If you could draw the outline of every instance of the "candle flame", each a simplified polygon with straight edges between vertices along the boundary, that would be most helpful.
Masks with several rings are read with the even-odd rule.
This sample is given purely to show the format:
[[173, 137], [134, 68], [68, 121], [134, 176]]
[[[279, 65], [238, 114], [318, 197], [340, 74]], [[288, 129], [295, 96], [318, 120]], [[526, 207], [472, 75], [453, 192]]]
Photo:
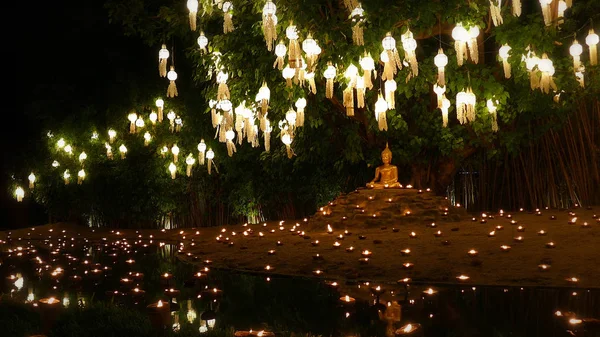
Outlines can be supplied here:
[[58, 300], [53, 297], [51, 297], [48, 299], [48, 303], [51, 304], [58, 302]]
[[413, 331], [413, 327], [412, 324], [408, 324], [402, 329], [404, 333], [408, 333], [412, 331]]
[[332, 227], [328, 224], [327, 226], [327, 230], [328, 232], [332, 232], [333, 231]]
[[350, 302], [350, 298], [347, 294], [345, 297], [345, 301], [348, 302]]

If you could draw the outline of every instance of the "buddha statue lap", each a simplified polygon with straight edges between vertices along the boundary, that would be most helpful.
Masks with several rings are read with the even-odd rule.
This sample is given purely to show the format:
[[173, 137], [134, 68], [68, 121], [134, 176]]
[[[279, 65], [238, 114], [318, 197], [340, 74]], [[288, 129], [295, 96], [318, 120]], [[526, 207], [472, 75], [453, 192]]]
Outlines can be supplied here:
[[398, 181], [398, 170], [396, 166], [391, 164], [392, 154], [391, 150], [389, 148], [386, 142], [386, 148], [382, 151], [381, 156], [383, 164], [376, 168], [375, 175], [374, 179], [365, 185], [368, 188], [378, 189], [391, 188], [401, 188], [402, 186]]

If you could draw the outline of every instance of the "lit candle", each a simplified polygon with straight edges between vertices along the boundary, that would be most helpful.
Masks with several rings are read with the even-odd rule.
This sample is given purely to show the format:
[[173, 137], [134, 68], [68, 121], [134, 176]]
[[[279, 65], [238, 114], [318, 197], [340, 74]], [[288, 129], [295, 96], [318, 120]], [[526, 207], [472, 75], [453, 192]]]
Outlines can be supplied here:
[[512, 248], [511, 247], [507, 245], [504, 245], [500, 246], [500, 249], [503, 251], [508, 251]]
[[351, 305], [355, 303], [355, 298], [351, 297], [348, 295], [344, 296], [339, 298], [341, 299], [339, 299], [342, 303], [347, 305]]
[[465, 281], [469, 279], [471, 277], [464, 275], [461, 275], [457, 276], [457, 279], [460, 281]]
[[488, 237], [494, 237], [496, 233], [494, 232], [496, 231], [491, 231], [490, 233], [489, 231]]
[[268, 255], [275, 255], [275, 250], [269, 250], [268, 253]]
[[411, 232], [409, 235], [410, 238], [416, 238], [417, 236], [418, 235], [414, 232]]
[[323, 272], [323, 271], [318, 269], [316, 270], [314, 270], [313, 273], [314, 275], [319, 276], [324, 273]]
[[335, 247], [333, 248], [337, 248], [341, 246], [341, 244], [340, 243], [336, 241], [337, 242], [334, 242], [333, 246]]
[[517, 242], [523, 242], [524, 238], [521, 236], [516, 236], [518, 237], [514, 237], [514, 241]]
[[431, 288], [426, 289], [428, 290], [423, 291], [423, 293], [429, 295], [433, 295], [437, 293], [437, 291]]
[[365, 250], [361, 252], [361, 255], [364, 257], [368, 257], [372, 255], [372, 251], [371, 253], [369, 250]]
[[498, 225], [494, 228], [496, 228], [496, 230], [500, 231], [498, 230], [503, 230], [503, 226], [499, 225]]
[[478, 252], [474, 249], [472, 249], [470, 250], [466, 253], [470, 256], [474, 257], [478, 255]]
[[544, 264], [540, 264], [539, 266], [538, 264], [538, 267], [541, 271], [545, 271], [549, 269], [550, 267], [550, 265]]
[[311, 244], [313, 246], [318, 246], [319, 244], [319, 240], [314, 240], [316, 241], [312, 241]]
[[409, 335], [415, 336], [418, 334], [420, 334], [421, 328], [420, 324], [414, 323], [409, 323], [398, 329], [393, 333], [397, 336], [411, 336]]
[[526, 229], [522, 226], [518, 226], [517, 229], [518, 232], [524, 232], [525, 230]]
[[411, 251], [411, 250], [407, 248], [407, 249], [402, 250], [401, 253], [403, 256], [407, 256], [410, 255]]
[[354, 248], [353, 246], [349, 246], [351, 247], [347, 247], [346, 250], [348, 252], [353, 252]]
[[438, 231], [434, 233], [435, 238], [436, 237], [441, 237], [442, 235], [442, 233], [439, 229]]
[[575, 283], [579, 282], [579, 279], [576, 277], [570, 277], [565, 280], [570, 283]]
[[540, 230], [539, 232], [538, 230], [538, 235], [541, 236], [545, 236], [547, 234], [545, 230]]
[[405, 262], [407, 263], [403, 263], [403, 268], [406, 269], [412, 269], [414, 266], [414, 264], [409, 262]]
[[555, 248], [555, 243], [551, 241], [552, 242], [548, 242], [546, 245], [546, 248]]

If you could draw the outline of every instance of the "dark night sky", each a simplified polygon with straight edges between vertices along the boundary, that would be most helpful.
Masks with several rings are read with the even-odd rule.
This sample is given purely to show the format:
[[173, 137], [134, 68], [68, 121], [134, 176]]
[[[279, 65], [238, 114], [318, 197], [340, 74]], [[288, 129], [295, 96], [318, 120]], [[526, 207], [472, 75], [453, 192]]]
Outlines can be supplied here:
[[[16, 203], [9, 188], [12, 174], [20, 167], [28, 167], [27, 162], [35, 158], [36, 151], [45, 146], [42, 137], [48, 127], [58, 128], [67, 124], [77, 125], [91, 119], [101, 124], [112, 117], [107, 114], [108, 102], [126, 102], [128, 93], [135, 92], [138, 83], [144, 83], [142, 76], [155, 70], [153, 49], [142, 44], [140, 40], [123, 36], [120, 27], [109, 24], [108, 16], [101, 0], [90, 0], [82, 1], [65, 0], [61, 1], [41, 1], [34, 4], [19, 1], [17, 6], [24, 7], [12, 12], [18, 23], [4, 29], [12, 41], [5, 41], [4, 51], [11, 61], [4, 65], [11, 69], [11, 75], [6, 77], [4, 83], [17, 93], [4, 98], [11, 103], [5, 107], [0, 131], [2, 154], [0, 189], [0, 229], [43, 223], [47, 219], [32, 202]], [[81, 111], [92, 111], [83, 115]]]

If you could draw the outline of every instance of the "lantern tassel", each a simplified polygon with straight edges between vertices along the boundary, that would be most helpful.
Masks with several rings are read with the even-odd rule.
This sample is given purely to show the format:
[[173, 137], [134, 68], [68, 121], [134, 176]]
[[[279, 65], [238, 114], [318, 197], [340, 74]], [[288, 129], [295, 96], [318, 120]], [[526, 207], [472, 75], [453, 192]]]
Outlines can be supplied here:
[[498, 26], [502, 24], [503, 23], [503, 19], [501, 13], [501, 0], [490, 0], [490, 15], [492, 19], [494, 26]]
[[229, 89], [226, 83], [227, 82], [220, 82], [218, 86], [217, 100], [223, 100], [228, 99], [230, 98], [230, 94]]
[[505, 77], [506, 78], [508, 79], [511, 78], [511, 66], [507, 59], [504, 59], [503, 57], [502, 63], [503, 61], [503, 65]]
[[314, 73], [310, 73], [313, 74], [309, 77], [305, 76], [305, 77], [308, 81], [310, 90], [311, 93], [316, 94], [317, 92], [316, 86], [314, 78]]
[[264, 136], [264, 140], [265, 150], [266, 152], [270, 152], [270, 136], [271, 132], [269, 131], [265, 131], [263, 135]]
[[597, 46], [596, 44], [593, 44], [589, 45], [590, 64], [593, 65], [597, 65], [598, 63]]
[[493, 132], [497, 132], [498, 130], [497, 113], [495, 111], [491, 113], [492, 129]]
[[160, 77], [166, 77], [167, 75], [167, 59], [162, 58], [160, 59], [159, 60], [159, 71]]
[[283, 57], [277, 56], [276, 60], [273, 65], [273, 68], [276, 68], [281, 71], [284, 67], [284, 61]]
[[205, 163], [205, 153], [204, 151], [200, 151], [198, 157], [199, 165], [204, 165]]
[[229, 157], [232, 157], [234, 152], [236, 152], [236, 148], [235, 145], [232, 140], [227, 140], [226, 145], [227, 143], [227, 148]]
[[272, 51], [274, 42], [276, 41], [277, 37], [276, 26], [272, 14], [266, 15], [268, 16], [263, 17], [263, 32], [265, 39], [268, 51]]
[[455, 40], [455, 48], [458, 66], [462, 66], [464, 62], [465, 58], [466, 50], [466, 45], [464, 41]]
[[292, 159], [293, 157], [293, 151], [291, 147], [291, 145], [286, 145], [286, 150], [288, 159]]
[[378, 115], [378, 126], [380, 131], [387, 131], [388, 129], [388, 127], [386, 117], [386, 112], [384, 111], [385, 112], [380, 112]]
[[362, 26], [361, 23], [356, 23], [352, 28], [352, 36], [354, 44], [358, 46], [363, 46], [364, 44], [364, 31]]
[[326, 98], [330, 98], [329, 99], [333, 97], [333, 91], [334, 84], [333, 79], [327, 79], [326, 84]]
[[170, 81], [167, 92], [167, 97], [173, 98], [174, 97], [178, 96], [178, 93], [176, 85], [174, 80]]
[[521, 14], [522, 8], [521, 4], [521, 0], [512, 0], [512, 14], [517, 17], [519, 17]]
[[304, 109], [298, 108], [297, 113], [296, 120], [296, 124], [298, 127], [302, 127], [304, 126], [305, 114]]
[[348, 116], [354, 116], [354, 98], [353, 91], [352, 87], [349, 87], [344, 90], [343, 95], [343, 104], [346, 108], [347, 117]]
[[163, 107], [157, 107], [158, 112], [157, 117], [158, 121], [161, 122], [163, 121]]
[[190, 28], [192, 31], [196, 31], [197, 21], [197, 12], [193, 11], [195, 12], [190, 11], [189, 14], [189, 20]]
[[478, 64], [479, 59], [478, 50], [478, 45], [477, 38], [470, 38], [468, 41], [467, 45], [469, 50], [469, 55], [472, 61], [476, 64]]
[[232, 14], [230, 13], [224, 13], [224, 17], [223, 30], [224, 34], [234, 31], [234, 28], [232, 18]]

